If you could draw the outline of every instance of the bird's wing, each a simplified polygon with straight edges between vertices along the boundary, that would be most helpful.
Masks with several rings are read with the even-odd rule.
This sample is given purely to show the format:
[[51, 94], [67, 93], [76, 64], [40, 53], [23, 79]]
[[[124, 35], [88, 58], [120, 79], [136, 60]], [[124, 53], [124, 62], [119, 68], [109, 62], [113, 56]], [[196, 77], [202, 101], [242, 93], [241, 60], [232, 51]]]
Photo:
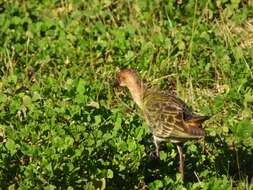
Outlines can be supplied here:
[[191, 125], [187, 125], [187, 123], [193, 123], [193, 116], [190, 114], [192, 113], [185, 103], [181, 100], [175, 97], [161, 94], [154, 93], [150, 93], [145, 97], [144, 102], [144, 114], [146, 119], [150, 126], [152, 133], [156, 136], [163, 139], [168, 139], [166, 138], [182, 140], [187, 139], [198, 138], [204, 136], [204, 130], [200, 128], [196, 127], [192, 127]]

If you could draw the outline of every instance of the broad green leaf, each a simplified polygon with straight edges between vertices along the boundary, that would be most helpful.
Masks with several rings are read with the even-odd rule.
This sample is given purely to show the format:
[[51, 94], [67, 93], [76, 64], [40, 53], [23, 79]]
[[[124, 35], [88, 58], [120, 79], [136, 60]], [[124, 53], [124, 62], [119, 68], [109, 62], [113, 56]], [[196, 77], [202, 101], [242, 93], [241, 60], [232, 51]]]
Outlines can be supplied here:
[[70, 147], [73, 145], [74, 141], [74, 139], [72, 137], [68, 136], [66, 136], [64, 142], [65, 142], [65, 146], [66, 144], [69, 148]]
[[110, 169], [108, 169], [107, 172], [107, 176], [106, 177], [110, 179], [112, 179], [114, 175], [113, 176], [113, 171]]
[[12, 139], [8, 139], [6, 143], [6, 147], [10, 152], [12, 155], [16, 153], [16, 144]]
[[36, 101], [41, 99], [41, 97], [39, 93], [35, 91], [33, 94], [32, 99], [32, 101]]
[[144, 134], [145, 128], [144, 130], [143, 126], [139, 127], [138, 126], [135, 130], [136, 137], [139, 142], [142, 138]]
[[52, 184], [48, 185], [43, 189], [48, 190], [52, 190], [56, 189], [56, 186], [54, 185], [50, 185]]
[[95, 118], [95, 124], [97, 125], [101, 123], [101, 119], [102, 120], [100, 115], [96, 115]]
[[131, 152], [135, 150], [137, 146], [135, 141], [132, 139], [128, 139], [127, 141], [128, 151]]
[[83, 79], [79, 79], [79, 80], [76, 90], [78, 94], [83, 94], [85, 91], [85, 81]]
[[156, 180], [154, 181], [148, 185], [149, 189], [152, 190], [157, 190], [163, 187], [163, 184], [161, 180]]

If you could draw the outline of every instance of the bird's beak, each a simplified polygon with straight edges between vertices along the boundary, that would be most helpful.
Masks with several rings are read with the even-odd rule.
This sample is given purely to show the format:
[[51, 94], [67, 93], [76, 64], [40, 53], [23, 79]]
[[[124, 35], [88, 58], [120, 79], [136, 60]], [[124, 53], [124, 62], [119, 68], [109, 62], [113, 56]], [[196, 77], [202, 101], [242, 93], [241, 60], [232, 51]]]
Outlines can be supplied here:
[[113, 79], [115, 80], [112, 80], [112, 84], [113, 88], [119, 88], [120, 87], [119, 82], [117, 79]]

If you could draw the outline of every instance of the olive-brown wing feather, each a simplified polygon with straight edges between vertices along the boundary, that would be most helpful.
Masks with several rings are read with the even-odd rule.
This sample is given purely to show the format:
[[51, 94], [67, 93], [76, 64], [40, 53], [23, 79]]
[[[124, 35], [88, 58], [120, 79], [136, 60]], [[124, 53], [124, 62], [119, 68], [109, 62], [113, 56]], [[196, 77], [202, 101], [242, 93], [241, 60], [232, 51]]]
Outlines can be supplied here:
[[[144, 114], [146, 119], [150, 126], [152, 133], [156, 136], [163, 139], [169, 139], [167, 138], [176, 139], [187, 139], [198, 138], [204, 135], [203, 129], [195, 128], [197, 129], [191, 129], [192, 127], [186, 125], [184, 121], [185, 104], [180, 99], [180, 102], [177, 98], [170, 96], [165, 96], [158, 94], [151, 94], [147, 96], [144, 102]], [[191, 113], [187, 108], [187, 114]]]

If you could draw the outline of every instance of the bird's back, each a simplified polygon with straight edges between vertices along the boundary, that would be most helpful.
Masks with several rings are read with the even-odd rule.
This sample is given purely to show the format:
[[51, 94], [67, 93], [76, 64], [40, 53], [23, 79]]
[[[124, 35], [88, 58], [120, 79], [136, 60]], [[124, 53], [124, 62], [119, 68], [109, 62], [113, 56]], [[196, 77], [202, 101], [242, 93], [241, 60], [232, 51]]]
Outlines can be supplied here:
[[161, 140], [165, 140], [169, 139], [173, 142], [180, 142], [185, 141], [189, 139], [197, 139], [205, 136], [204, 130], [200, 128], [202, 122], [208, 118], [204, 116], [199, 116], [195, 115], [189, 107], [180, 99], [175, 97], [175, 96], [162, 93], [154, 92], [150, 91], [145, 94], [143, 101], [143, 112], [146, 120], [150, 127], [152, 134]]

